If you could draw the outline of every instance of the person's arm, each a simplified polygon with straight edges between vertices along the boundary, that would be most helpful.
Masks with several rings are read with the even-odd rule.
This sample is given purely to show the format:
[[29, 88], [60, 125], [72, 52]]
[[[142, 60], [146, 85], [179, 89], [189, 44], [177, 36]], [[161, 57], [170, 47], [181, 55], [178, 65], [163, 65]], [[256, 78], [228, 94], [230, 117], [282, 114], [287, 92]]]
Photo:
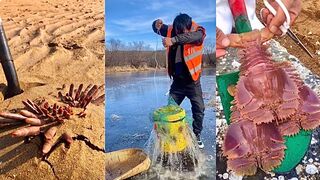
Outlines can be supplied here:
[[175, 44], [202, 44], [205, 36], [204, 30], [201, 28], [200, 27], [197, 31], [193, 32], [189, 32], [181, 34], [178, 35], [172, 38], [171, 39], [172, 43]]
[[[158, 19], [154, 21], [152, 25], [153, 31], [158, 34], [164, 37], [168, 36], [167, 35], [168, 25], [162, 23], [162, 20]], [[158, 25], [159, 31], [157, 28]]]

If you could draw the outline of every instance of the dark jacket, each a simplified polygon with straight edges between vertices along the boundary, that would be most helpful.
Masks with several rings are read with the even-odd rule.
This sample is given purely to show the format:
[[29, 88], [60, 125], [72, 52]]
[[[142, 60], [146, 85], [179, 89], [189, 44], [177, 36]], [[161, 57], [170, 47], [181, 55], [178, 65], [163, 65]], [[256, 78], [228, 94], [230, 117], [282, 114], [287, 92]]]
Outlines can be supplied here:
[[[181, 80], [191, 82], [193, 81], [191, 76], [185, 63], [183, 56], [183, 45], [186, 44], [202, 44], [204, 32], [201, 30], [204, 29], [200, 27], [198, 31], [194, 32], [189, 32], [177, 35], [174, 29], [172, 31], [171, 35], [173, 44], [170, 48], [168, 56], [168, 72], [170, 77], [173, 77], [174, 80]], [[153, 31], [158, 34], [164, 37], [167, 37], [168, 25], [164, 24], [162, 26], [159, 31], [156, 29], [155, 25], [156, 21], [154, 21], [152, 25]]]

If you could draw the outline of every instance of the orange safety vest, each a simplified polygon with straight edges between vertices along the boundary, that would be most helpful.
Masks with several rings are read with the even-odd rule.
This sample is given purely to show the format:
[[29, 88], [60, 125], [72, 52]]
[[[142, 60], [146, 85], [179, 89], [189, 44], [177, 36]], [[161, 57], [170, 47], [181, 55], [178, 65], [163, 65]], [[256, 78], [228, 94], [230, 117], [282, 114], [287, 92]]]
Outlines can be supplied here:
[[[202, 43], [198, 45], [196, 44], [184, 44], [183, 47], [183, 54], [184, 60], [186, 64], [190, 74], [193, 80], [196, 81], [200, 77], [201, 71], [202, 60], [203, 48], [203, 43]], [[194, 22], [192, 22], [192, 26], [190, 32], [194, 32], [197, 31], [200, 26]], [[171, 38], [173, 26], [171, 24], [169, 27], [168, 25], [167, 36]], [[167, 49], [167, 56], [169, 56], [169, 46]], [[204, 34], [203, 39], [205, 36]]]

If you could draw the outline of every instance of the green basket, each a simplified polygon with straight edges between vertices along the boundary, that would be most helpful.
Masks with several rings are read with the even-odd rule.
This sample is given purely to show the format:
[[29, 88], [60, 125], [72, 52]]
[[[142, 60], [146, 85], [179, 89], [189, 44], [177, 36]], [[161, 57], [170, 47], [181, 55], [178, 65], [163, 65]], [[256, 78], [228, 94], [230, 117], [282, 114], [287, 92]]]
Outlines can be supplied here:
[[238, 81], [239, 77], [239, 71], [231, 73], [227, 73], [220, 75], [219, 74], [216, 78], [216, 80], [218, 87], [219, 96], [220, 96], [224, 112], [227, 123], [230, 124], [230, 118], [231, 112], [230, 108], [231, 106], [231, 102], [234, 98], [229, 94], [227, 90], [228, 86], [232, 85], [236, 85]]
[[[289, 172], [296, 167], [298, 163], [302, 160], [306, 153], [309, 147], [311, 141], [312, 135], [312, 131], [301, 130], [297, 135], [289, 137], [290, 136], [284, 136], [286, 148], [285, 153], [285, 157], [280, 166], [273, 170], [273, 172], [280, 173], [284, 173]], [[230, 119], [231, 111], [230, 109], [233, 98], [227, 91], [228, 86], [237, 84], [239, 77], [239, 71], [231, 73], [227, 73], [217, 76], [217, 80], [218, 90], [226, 120], [229, 125], [230, 123]]]

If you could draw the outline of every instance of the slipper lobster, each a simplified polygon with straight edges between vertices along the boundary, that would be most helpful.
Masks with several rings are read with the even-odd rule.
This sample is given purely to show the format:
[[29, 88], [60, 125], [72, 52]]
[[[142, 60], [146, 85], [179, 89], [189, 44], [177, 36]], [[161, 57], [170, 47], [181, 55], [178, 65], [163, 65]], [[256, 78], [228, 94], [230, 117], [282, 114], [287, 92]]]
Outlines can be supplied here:
[[260, 31], [254, 31], [246, 34], [251, 38], [243, 38], [247, 40], [242, 42], [242, 47], [238, 52], [241, 64], [240, 69], [240, 77], [238, 82], [234, 89], [234, 100], [232, 104], [231, 124], [228, 128], [224, 140], [223, 153], [227, 158], [228, 168], [240, 175], [254, 175], [258, 167], [265, 171], [270, 171], [280, 165], [284, 157], [284, 151], [286, 148], [282, 136], [291, 136], [297, 134], [301, 129], [310, 130], [317, 128], [320, 124], [320, 101], [316, 94], [308, 87], [302, 81], [292, 65], [288, 62], [276, 62], [272, 60], [271, 56], [267, 51], [267, 46], [262, 44]]

